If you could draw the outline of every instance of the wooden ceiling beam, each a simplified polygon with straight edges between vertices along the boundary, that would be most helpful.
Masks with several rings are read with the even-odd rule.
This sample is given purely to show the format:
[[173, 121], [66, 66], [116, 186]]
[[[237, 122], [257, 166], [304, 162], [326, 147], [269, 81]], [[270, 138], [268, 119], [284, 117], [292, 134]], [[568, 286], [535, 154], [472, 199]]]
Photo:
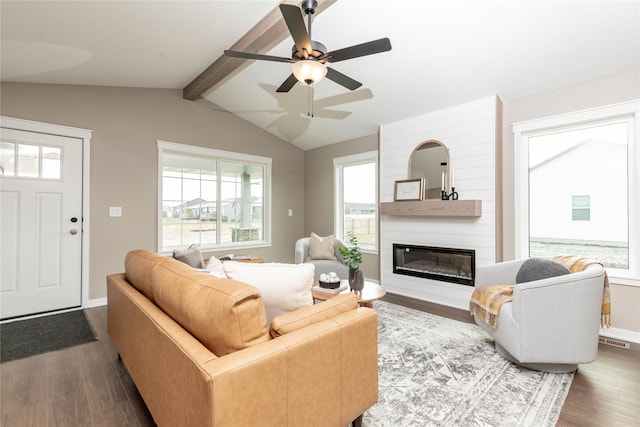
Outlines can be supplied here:
[[[288, 29], [278, 6], [276, 7], [233, 45], [228, 49], [230, 50], [264, 54], [270, 49], [290, 36]], [[211, 88], [228, 77], [238, 72], [247, 65], [249, 60], [228, 57], [223, 54], [183, 89], [183, 98], [194, 101], [198, 99]], [[317, 15], [338, 0], [318, 0], [318, 6], [313, 16]], [[299, 1], [284, 1], [281, 3], [299, 4]]]

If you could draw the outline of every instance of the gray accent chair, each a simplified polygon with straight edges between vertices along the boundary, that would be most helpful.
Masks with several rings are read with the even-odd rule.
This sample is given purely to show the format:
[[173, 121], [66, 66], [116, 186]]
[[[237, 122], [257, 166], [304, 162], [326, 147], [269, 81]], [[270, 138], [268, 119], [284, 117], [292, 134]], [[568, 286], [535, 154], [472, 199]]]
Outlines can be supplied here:
[[[513, 300], [501, 306], [498, 317], [498, 325], [496, 329], [475, 316], [475, 322], [494, 339], [497, 352], [508, 360], [528, 368], [541, 371], [562, 373], [572, 372], [578, 369], [578, 364], [593, 362], [597, 355], [605, 270], [600, 264], [593, 264], [586, 267], [584, 271], [518, 284], [514, 287]], [[525, 259], [476, 267], [475, 287], [502, 284], [515, 284], [516, 276]]]
[[346, 245], [342, 240], [336, 238], [334, 245], [334, 254], [338, 260], [312, 260], [308, 259], [309, 253], [310, 237], [297, 239], [295, 246], [295, 263], [310, 263], [315, 266], [314, 281], [318, 281], [320, 275], [324, 273], [335, 272], [340, 279], [348, 279], [348, 274], [349, 268], [343, 263], [344, 261], [338, 249], [340, 245]]

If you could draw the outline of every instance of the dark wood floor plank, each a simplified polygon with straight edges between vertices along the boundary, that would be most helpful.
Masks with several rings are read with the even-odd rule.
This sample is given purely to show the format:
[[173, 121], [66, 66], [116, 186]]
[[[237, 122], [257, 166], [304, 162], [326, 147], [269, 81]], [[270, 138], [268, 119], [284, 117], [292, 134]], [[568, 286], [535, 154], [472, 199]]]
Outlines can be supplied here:
[[93, 413], [93, 427], [115, 427], [130, 426], [132, 427], [140, 425], [130, 405], [126, 402], [120, 402], [120, 403], [100, 411]]
[[123, 369], [119, 377], [132, 408], [141, 426], [154, 426], [153, 418], [137, 389], [132, 379], [122, 364]]
[[5, 412], [2, 421], [2, 427], [47, 427], [46, 402], [45, 400], [32, 404], [20, 406], [13, 406], [10, 411]]
[[29, 365], [29, 359], [24, 359], [16, 362], [23, 362], [13, 365], [19, 368], [11, 377], [9, 384], [7, 384], [7, 400], [2, 402], [3, 411], [4, 415], [10, 415], [15, 412], [25, 412], [31, 414], [37, 415], [45, 406], [47, 396], [46, 377], [46, 364], [42, 363], [42, 359], [46, 357], [46, 354], [32, 357], [34, 364], [34, 369], [22, 369]]
[[119, 403], [127, 401], [127, 397], [125, 393], [114, 369], [101, 369], [93, 375], [86, 379], [85, 384], [85, 388], [90, 409], [93, 414], [114, 406]]

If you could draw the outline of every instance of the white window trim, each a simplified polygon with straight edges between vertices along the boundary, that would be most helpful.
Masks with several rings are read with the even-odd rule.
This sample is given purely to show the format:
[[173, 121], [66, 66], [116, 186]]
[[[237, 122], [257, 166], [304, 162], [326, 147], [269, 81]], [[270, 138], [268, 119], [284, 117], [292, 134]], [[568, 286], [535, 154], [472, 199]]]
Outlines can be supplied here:
[[157, 252], [167, 254], [167, 251], [161, 252], [162, 220], [162, 181], [163, 168], [162, 164], [163, 156], [165, 150], [188, 154], [200, 155], [225, 160], [230, 160], [263, 165], [265, 167], [264, 186], [263, 215], [264, 225], [263, 236], [263, 240], [259, 242], [235, 243], [233, 244], [217, 245], [213, 248], [206, 248], [205, 251], [222, 251], [231, 249], [269, 247], [272, 245], [272, 212], [271, 214], [272, 193], [271, 176], [272, 158], [255, 155], [234, 152], [210, 148], [165, 141], [161, 140], [157, 140], [158, 156], [158, 175], [157, 180], [158, 184], [157, 227]]
[[512, 124], [514, 136], [514, 195], [515, 235], [515, 258], [528, 257], [529, 221], [529, 209], [528, 138], [553, 128], [570, 127], [591, 122], [620, 119], [626, 117], [630, 117], [628, 134], [633, 142], [629, 141], [628, 148], [628, 162], [629, 242], [629, 270], [613, 269], [608, 269], [610, 279], [616, 283], [634, 286], [640, 286], [640, 268], [637, 261], [640, 257], [640, 190], [640, 115], [640, 100], [633, 101], [522, 122]]
[[343, 182], [342, 167], [375, 162], [376, 166], [375, 171], [375, 197], [376, 213], [375, 217], [376, 229], [376, 237], [374, 247], [360, 245], [362, 253], [375, 254], [379, 254], [379, 208], [378, 197], [379, 199], [378, 188], [379, 172], [378, 151], [374, 150], [340, 157], [333, 158], [334, 172], [334, 234], [338, 237], [344, 238], [344, 229], [343, 224], [344, 212], [342, 200], [343, 200]]

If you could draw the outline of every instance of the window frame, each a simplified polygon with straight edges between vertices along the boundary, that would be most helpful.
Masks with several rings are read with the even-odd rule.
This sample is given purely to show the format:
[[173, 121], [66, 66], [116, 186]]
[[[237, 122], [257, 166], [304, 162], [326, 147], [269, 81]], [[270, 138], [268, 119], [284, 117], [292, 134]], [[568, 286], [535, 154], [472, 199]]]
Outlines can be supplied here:
[[336, 237], [348, 243], [348, 237], [344, 235], [344, 210], [343, 189], [344, 185], [343, 178], [343, 171], [344, 167], [373, 163], [375, 171], [375, 187], [374, 191], [375, 215], [375, 227], [376, 229], [374, 245], [368, 245], [359, 243], [362, 253], [375, 254], [379, 254], [379, 240], [380, 236], [379, 229], [379, 164], [378, 160], [379, 156], [377, 149], [365, 152], [333, 158], [334, 172], [334, 233]]
[[629, 269], [607, 268], [609, 276], [616, 283], [640, 287], [640, 223], [637, 219], [640, 215], [640, 151], [640, 99], [628, 102], [611, 105], [512, 124], [514, 139], [514, 195], [515, 259], [529, 257], [529, 162], [528, 155], [530, 138], [552, 130], [558, 131], [564, 128], [574, 128], [595, 123], [602, 123], [618, 121], [627, 123], [628, 129], [627, 154], [627, 180], [629, 263]]
[[[221, 183], [220, 176], [222, 172], [220, 165], [221, 161], [243, 162], [253, 164], [258, 164], [264, 167], [263, 221], [263, 240], [243, 242], [217, 242], [216, 244], [199, 247], [202, 251], [209, 252], [239, 249], [270, 247], [272, 243], [272, 158], [255, 155], [234, 152], [161, 140], [157, 140], [158, 157], [157, 194], [157, 252], [163, 254], [170, 254], [172, 250], [162, 248], [163, 228], [163, 156], [166, 151], [179, 155], [196, 156], [214, 160], [218, 163], [216, 170], [218, 191], [216, 193], [217, 202], [219, 205], [221, 196], [220, 187]], [[216, 221], [220, 220], [219, 216]]]

